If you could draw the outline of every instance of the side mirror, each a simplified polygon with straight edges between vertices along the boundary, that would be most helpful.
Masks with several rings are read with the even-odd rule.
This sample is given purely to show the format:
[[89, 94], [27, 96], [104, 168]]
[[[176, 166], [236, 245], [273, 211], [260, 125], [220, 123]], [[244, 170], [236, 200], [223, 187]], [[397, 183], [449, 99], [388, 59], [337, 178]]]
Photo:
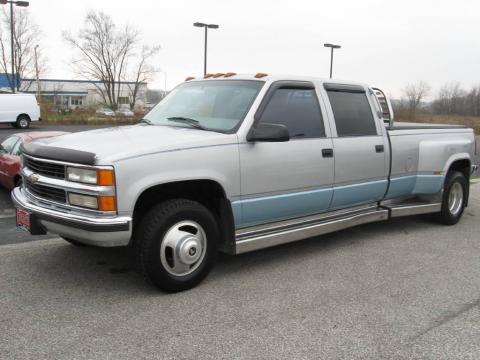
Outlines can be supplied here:
[[282, 142], [289, 141], [290, 137], [289, 132], [286, 126], [278, 124], [266, 123], [260, 123], [255, 126], [251, 129], [247, 135], [247, 141], [252, 142], [258, 141], [261, 142]]

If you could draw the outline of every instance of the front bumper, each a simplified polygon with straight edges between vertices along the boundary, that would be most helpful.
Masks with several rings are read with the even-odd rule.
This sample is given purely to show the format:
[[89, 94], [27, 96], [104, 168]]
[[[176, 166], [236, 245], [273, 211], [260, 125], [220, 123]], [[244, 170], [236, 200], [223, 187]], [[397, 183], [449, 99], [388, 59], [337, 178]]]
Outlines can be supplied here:
[[132, 221], [131, 217], [125, 216], [103, 217], [96, 217], [64, 211], [59, 209], [54, 209], [39, 205], [31, 200], [22, 188], [16, 187], [11, 194], [13, 203], [15, 207], [25, 210], [31, 214], [31, 219], [34, 223], [32, 228], [38, 228], [42, 229], [46, 232], [57, 234], [63, 237], [70, 238], [86, 244], [105, 247], [122, 246], [128, 245], [130, 241], [132, 232], [131, 225]]

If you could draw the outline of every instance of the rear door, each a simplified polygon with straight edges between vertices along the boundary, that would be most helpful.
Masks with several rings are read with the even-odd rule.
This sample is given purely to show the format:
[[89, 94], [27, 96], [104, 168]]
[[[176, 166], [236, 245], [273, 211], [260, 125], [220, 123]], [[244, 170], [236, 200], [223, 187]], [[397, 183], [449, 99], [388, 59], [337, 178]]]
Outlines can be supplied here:
[[331, 208], [335, 209], [359, 205], [379, 201], [384, 197], [388, 183], [388, 145], [381, 122], [377, 114], [372, 111], [373, 99], [364, 87], [355, 85], [323, 84], [329, 100], [332, 119], [332, 128], [335, 164], [334, 190]]
[[290, 134], [290, 140], [285, 142], [248, 142], [240, 144], [241, 182], [241, 200], [233, 204], [236, 215], [236, 226], [246, 226], [271, 222], [289, 218], [300, 217], [328, 210], [332, 196], [333, 172], [334, 164], [331, 156], [332, 144], [329, 129], [324, 123], [324, 105], [319, 102], [315, 86], [312, 82], [288, 81], [277, 81], [271, 85], [255, 115], [255, 124], [262, 123], [280, 124], [286, 126]]

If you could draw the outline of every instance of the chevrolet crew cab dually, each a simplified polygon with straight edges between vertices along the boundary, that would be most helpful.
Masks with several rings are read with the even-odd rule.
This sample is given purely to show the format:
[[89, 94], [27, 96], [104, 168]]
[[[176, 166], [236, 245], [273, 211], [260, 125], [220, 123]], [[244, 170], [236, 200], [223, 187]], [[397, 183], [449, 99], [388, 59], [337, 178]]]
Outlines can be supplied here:
[[458, 222], [468, 202], [470, 173], [474, 170], [475, 137], [472, 129], [456, 126], [395, 123], [389, 99], [381, 90], [359, 83], [303, 77], [221, 74], [212, 77], [189, 80], [179, 85], [136, 125], [89, 131], [23, 144], [22, 186], [14, 189], [12, 197], [17, 209], [17, 224], [34, 234], [55, 233], [72, 243], [107, 247], [131, 245], [135, 252], [139, 266], [145, 277], [161, 289], [172, 292], [191, 288], [200, 282], [213, 266], [217, 253], [238, 254], [315, 236], [357, 225], [406, 215], [432, 213], [443, 224], [452, 225]]

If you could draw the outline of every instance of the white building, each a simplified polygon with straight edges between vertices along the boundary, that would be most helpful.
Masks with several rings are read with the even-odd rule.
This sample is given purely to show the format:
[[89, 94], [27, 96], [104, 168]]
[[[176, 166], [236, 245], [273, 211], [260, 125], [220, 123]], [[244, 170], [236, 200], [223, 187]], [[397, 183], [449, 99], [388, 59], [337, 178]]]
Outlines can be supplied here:
[[[100, 91], [104, 85], [102, 81], [79, 80], [49, 79], [39, 79], [40, 93], [44, 99], [48, 99], [59, 108], [69, 108], [74, 109], [80, 107], [97, 107], [105, 105]], [[134, 91], [135, 82], [120, 82], [115, 84], [118, 89], [119, 85], [118, 101], [119, 107], [128, 107], [132, 101], [132, 95]], [[143, 109], [146, 103], [147, 83], [140, 83], [136, 98], [135, 109]], [[21, 79], [20, 92], [37, 94], [37, 81], [34, 79]], [[9, 91], [8, 87], [0, 81], [0, 90]]]

